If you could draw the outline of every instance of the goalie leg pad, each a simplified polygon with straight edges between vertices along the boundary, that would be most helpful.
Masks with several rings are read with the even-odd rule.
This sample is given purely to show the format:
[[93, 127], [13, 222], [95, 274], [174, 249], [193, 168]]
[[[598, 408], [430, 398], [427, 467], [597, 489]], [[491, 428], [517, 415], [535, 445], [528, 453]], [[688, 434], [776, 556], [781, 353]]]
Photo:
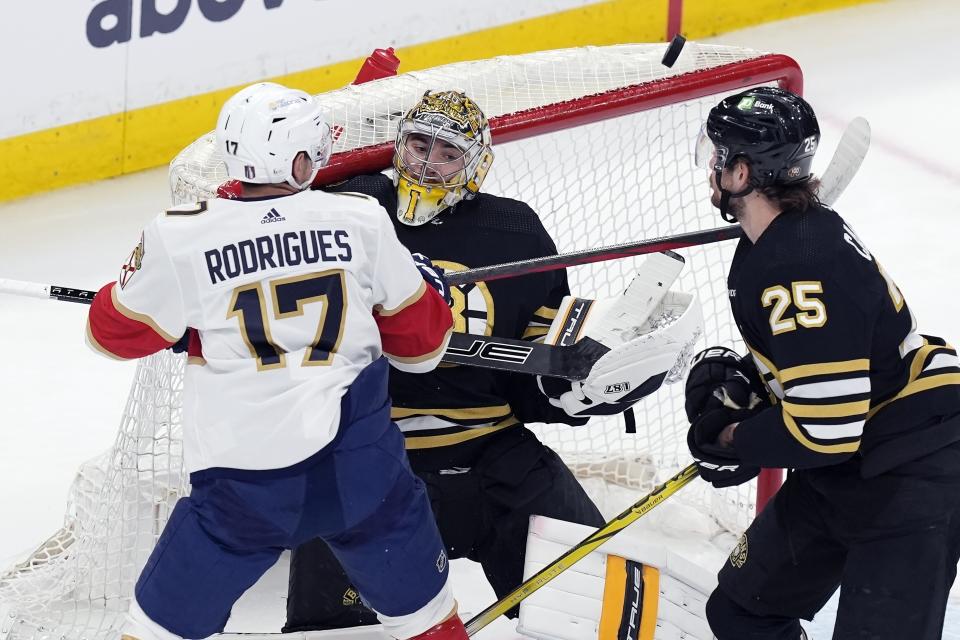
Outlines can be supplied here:
[[[617, 640], [630, 638], [640, 640], [681, 637], [691, 640], [712, 640], [713, 636], [706, 619], [705, 607], [708, 596], [717, 583], [711, 572], [661, 545], [648, 543], [627, 532], [623, 532], [561, 574], [522, 602], [518, 630], [525, 635], [546, 640]], [[594, 531], [588, 527], [535, 515], [531, 520], [526, 553], [525, 577], [530, 577]]]

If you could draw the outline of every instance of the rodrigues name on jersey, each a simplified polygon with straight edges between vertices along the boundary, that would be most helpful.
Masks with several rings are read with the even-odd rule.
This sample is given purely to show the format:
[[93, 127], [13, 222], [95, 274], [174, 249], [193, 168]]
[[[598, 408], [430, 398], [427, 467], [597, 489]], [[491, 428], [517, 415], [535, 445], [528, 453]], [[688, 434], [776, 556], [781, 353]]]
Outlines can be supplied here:
[[183, 392], [185, 456], [189, 472], [213, 468], [258, 470], [288, 467], [316, 453], [333, 439], [339, 426], [340, 399], [363, 368], [385, 355], [395, 367], [412, 372], [430, 371], [438, 363], [449, 338], [452, 320], [444, 300], [424, 283], [407, 249], [400, 244], [392, 225], [377, 201], [363, 196], [307, 191], [294, 195], [270, 198], [208, 201], [169, 210], [149, 223], [117, 282], [106, 285], [93, 300], [87, 330], [88, 342], [97, 350], [115, 358], [138, 358], [168, 347], [193, 328]]

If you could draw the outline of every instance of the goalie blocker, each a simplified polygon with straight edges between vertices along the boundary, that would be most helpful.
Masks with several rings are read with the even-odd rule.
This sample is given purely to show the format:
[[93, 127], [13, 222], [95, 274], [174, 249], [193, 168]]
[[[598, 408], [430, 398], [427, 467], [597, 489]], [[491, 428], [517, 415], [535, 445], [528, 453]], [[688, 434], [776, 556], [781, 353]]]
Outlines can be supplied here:
[[[718, 582], [712, 572], [663, 546], [641, 539], [639, 535], [628, 530], [609, 541], [523, 601], [520, 608], [519, 633], [544, 640], [652, 640], [656, 638], [684, 638], [688, 640], [713, 640], [713, 635], [706, 620], [705, 607], [709, 595]], [[525, 558], [525, 577], [531, 576], [593, 532], [590, 527], [534, 515], [531, 519]]]

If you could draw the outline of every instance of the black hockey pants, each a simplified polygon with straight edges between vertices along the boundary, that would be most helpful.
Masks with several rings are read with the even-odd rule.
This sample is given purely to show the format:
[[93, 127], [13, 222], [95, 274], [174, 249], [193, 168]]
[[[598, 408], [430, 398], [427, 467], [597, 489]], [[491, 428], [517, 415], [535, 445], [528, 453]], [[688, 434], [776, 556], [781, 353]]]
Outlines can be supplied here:
[[[603, 517], [557, 454], [541, 443], [531, 431], [519, 426], [492, 435], [472, 466], [435, 470], [418, 470], [416, 459], [411, 460], [414, 472], [425, 482], [442, 538], [451, 559], [466, 558], [479, 562], [498, 597], [505, 595], [521, 583], [529, 517], [538, 514], [597, 527], [605, 523]], [[360, 603], [338, 563], [323, 540], [314, 540], [294, 550], [291, 559], [287, 620], [283, 632], [339, 628], [376, 623], [376, 617]], [[514, 609], [509, 617], [518, 615]]]
[[860, 477], [860, 456], [836, 466], [793, 472], [773, 500], [748, 529], [719, 575], [719, 587], [707, 603], [708, 620], [718, 640], [796, 640], [800, 633], [798, 619], [811, 620], [839, 586], [841, 590], [834, 636], [834, 640], [940, 640], [947, 600], [960, 557], [960, 442], [870, 479]]

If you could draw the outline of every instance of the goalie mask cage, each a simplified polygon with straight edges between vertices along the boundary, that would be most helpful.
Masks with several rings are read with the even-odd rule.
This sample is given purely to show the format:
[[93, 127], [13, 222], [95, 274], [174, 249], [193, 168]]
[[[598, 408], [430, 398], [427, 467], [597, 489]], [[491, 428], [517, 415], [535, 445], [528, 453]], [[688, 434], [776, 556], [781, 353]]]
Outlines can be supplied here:
[[[578, 48], [452, 64], [348, 87], [320, 95], [335, 135], [334, 158], [317, 177], [317, 185], [389, 167], [399, 118], [428, 90], [463, 89], [490, 117], [496, 156], [483, 191], [526, 201], [537, 212], [562, 252], [719, 226], [722, 222], [710, 202], [706, 172], [694, 168], [693, 144], [709, 109], [724, 95], [755, 85], [774, 83], [800, 93], [803, 76], [793, 59], [742, 49], [689, 42], [673, 69], [660, 64], [666, 44]], [[113, 448], [81, 466], [71, 489], [64, 525], [29, 557], [0, 575], [0, 598], [7, 612], [0, 620], [0, 637], [103, 640], [117, 637], [137, 578], [177, 499], [190, 490], [183, 466], [180, 424], [184, 357], [165, 351], [140, 361]], [[636, 433], [625, 433], [623, 417], [595, 418], [587, 426], [531, 425], [540, 438], [560, 454], [607, 516], [615, 514], [691, 461], [686, 448], [682, 384], [668, 385], [636, 405]], [[744, 349], [729, 310], [725, 280], [734, 242], [682, 249], [688, 265], [673, 288], [699, 295], [706, 324], [697, 348], [718, 343]], [[689, 486], [674, 498], [702, 516], [701, 534], [714, 537], [740, 533], [754, 516], [756, 482], [718, 492], [701, 483]], [[226, 176], [213, 144], [213, 134], [205, 135], [181, 152], [169, 167], [174, 204], [213, 197]], [[570, 268], [570, 290], [581, 298], [619, 296], [643, 257]]]

